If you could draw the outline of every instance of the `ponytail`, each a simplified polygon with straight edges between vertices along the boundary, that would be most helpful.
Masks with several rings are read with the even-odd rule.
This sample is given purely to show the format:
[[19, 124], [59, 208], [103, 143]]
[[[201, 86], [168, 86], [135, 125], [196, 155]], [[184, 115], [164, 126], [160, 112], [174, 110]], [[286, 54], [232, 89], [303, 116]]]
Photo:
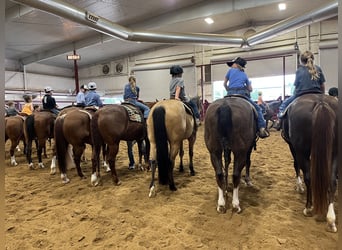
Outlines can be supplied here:
[[301, 56], [301, 62], [307, 67], [309, 72], [311, 75], [311, 80], [316, 80], [320, 77], [318, 72], [314, 64], [314, 57], [311, 51], [305, 51]]

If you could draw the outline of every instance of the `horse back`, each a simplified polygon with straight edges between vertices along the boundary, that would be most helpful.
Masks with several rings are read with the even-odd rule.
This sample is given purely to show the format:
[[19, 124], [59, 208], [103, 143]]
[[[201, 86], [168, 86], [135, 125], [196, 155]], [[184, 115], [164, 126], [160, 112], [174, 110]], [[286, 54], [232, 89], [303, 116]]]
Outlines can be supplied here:
[[20, 139], [23, 135], [23, 129], [24, 119], [20, 116], [13, 116], [9, 117], [6, 117], [5, 120], [5, 140], [9, 139]]

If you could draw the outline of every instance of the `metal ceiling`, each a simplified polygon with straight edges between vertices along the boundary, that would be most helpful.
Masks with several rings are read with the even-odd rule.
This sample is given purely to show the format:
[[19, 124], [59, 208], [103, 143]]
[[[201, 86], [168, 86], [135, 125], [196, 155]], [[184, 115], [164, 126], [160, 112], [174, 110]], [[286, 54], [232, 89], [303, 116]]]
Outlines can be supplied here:
[[[146, 0], [142, 5], [140, 0], [77, 0], [61, 1], [39, 0], [15, 0], [26, 5], [19, 5], [10, 1], [6, 1], [6, 58], [26, 64], [37, 62], [69, 68], [74, 67], [71, 63], [66, 61], [66, 55], [75, 50], [83, 56], [79, 64], [84, 66], [132, 54], [164, 44], [179, 44], [184, 43], [235, 46], [252, 46], [270, 38], [313, 22], [337, 16], [337, 1], [316, 0], [289, 1], [270, 0], [250, 1], [244, 0], [236, 1], [232, 0], [218, 1], [207, 0], [203, 1], [189, 0]], [[267, 24], [267, 28], [260, 30], [248, 37], [244, 37], [241, 30], [253, 27]], [[277, 5], [280, 1], [287, 3], [287, 10], [282, 12], [277, 11]], [[208, 16], [212, 17], [216, 23], [210, 26], [205, 24], [203, 19]], [[86, 19], [87, 13], [96, 18], [97, 22], [92, 22]]]

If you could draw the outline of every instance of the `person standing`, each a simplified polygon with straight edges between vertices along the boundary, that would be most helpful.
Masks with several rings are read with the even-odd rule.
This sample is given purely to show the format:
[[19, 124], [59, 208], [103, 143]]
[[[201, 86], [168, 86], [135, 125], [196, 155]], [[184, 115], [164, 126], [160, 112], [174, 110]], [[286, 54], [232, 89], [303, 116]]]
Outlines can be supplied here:
[[196, 121], [197, 126], [201, 125], [200, 120], [200, 116], [197, 105], [186, 95], [185, 88], [184, 80], [182, 77], [183, 73], [183, 69], [181, 66], [177, 65], [173, 65], [170, 69], [170, 73], [172, 77], [170, 81], [169, 88], [170, 95], [170, 99], [174, 99], [179, 100], [187, 104], [192, 108]]
[[97, 86], [95, 82], [89, 82], [88, 85], [89, 92], [85, 95], [85, 106], [89, 106], [102, 107], [103, 105], [103, 103], [100, 98], [100, 95], [96, 92]]
[[236, 94], [245, 96], [248, 101], [254, 106], [258, 114], [257, 123], [258, 130], [258, 134], [260, 138], [265, 138], [269, 136], [269, 134], [266, 130], [266, 121], [264, 120], [262, 112], [260, 108], [250, 97], [250, 93], [253, 89], [250, 81], [247, 75], [244, 71], [244, 69], [247, 63], [246, 60], [240, 57], [238, 57], [226, 64], [231, 67], [228, 71], [225, 77], [223, 85], [226, 90], [228, 95], [232, 95]]
[[150, 111], [150, 108], [144, 104], [138, 101], [139, 97], [140, 88], [136, 85], [136, 79], [134, 76], [130, 76], [128, 80], [130, 81], [124, 86], [124, 93], [123, 97], [124, 101], [131, 103], [136, 106], [140, 108], [143, 112], [143, 116], [146, 120], [148, 116]]
[[83, 107], [85, 106], [85, 96], [88, 89], [87, 85], [81, 85], [80, 90], [76, 96], [76, 106]]
[[48, 110], [52, 112], [57, 115], [58, 115], [59, 111], [58, 109], [58, 105], [57, 105], [54, 97], [52, 97], [52, 95], [53, 89], [49, 86], [48, 86], [44, 88], [45, 94], [42, 100], [43, 109], [46, 110]]
[[258, 94], [257, 104], [261, 109], [262, 113], [265, 114], [266, 112], [266, 104], [263, 100], [262, 93], [262, 91], [259, 91]]

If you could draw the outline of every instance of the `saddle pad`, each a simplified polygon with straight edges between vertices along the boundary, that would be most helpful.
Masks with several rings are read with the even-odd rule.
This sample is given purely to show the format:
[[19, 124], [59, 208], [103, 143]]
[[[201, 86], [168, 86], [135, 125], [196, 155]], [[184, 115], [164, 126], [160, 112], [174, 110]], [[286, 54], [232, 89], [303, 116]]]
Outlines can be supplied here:
[[139, 122], [141, 123], [143, 120], [142, 114], [138, 108], [134, 105], [130, 103], [121, 103], [122, 106], [127, 110], [130, 121]]

